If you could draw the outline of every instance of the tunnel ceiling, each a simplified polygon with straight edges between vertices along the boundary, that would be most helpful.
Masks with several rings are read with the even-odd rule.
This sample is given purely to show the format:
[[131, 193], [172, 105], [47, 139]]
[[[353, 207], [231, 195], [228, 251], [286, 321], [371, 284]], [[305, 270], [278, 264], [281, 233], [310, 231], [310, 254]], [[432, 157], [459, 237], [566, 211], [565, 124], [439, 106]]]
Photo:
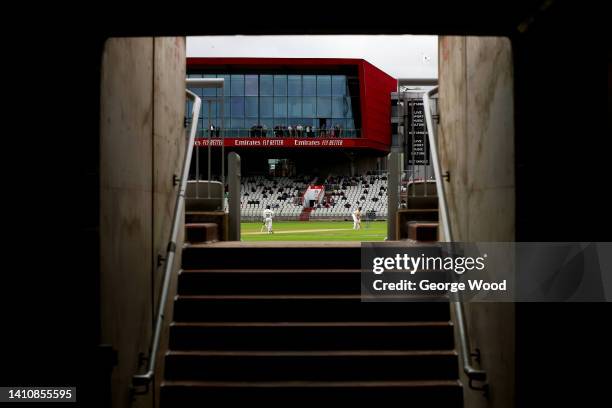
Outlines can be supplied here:
[[[140, 18], [135, 26], [133, 16], [128, 13], [113, 16], [113, 24], [94, 28], [108, 36], [157, 35], [189, 35], [272, 34], [427, 34], [450, 35], [454, 34], [487, 35], [511, 35], [517, 32], [519, 27], [536, 23], [540, 19], [555, 13], [558, 1], [548, 0], [505, 0], [478, 4], [465, 4], [461, 2], [445, 5], [438, 2], [411, 2], [398, 7], [388, 5], [374, 7], [355, 3], [352, 7], [368, 8], [360, 12], [343, 9], [334, 10], [326, 6], [326, 12], [317, 14], [308, 13], [308, 18], [296, 18], [292, 10], [283, 8], [277, 10], [241, 4], [242, 11], [230, 14], [223, 4], [207, 6], [205, 16], [203, 11], [183, 14], [177, 19], [170, 18], [168, 10], [153, 10], [147, 19]], [[265, 24], [255, 24], [259, 21], [269, 22]]]

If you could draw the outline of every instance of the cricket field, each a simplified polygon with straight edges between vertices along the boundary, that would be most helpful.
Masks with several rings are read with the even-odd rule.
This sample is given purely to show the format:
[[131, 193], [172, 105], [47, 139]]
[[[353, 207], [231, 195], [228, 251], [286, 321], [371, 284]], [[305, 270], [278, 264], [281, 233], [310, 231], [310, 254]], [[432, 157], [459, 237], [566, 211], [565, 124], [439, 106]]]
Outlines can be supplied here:
[[387, 231], [387, 221], [362, 221], [361, 230], [353, 230], [353, 225], [352, 221], [274, 221], [273, 226], [274, 234], [268, 234], [263, 227], [262, 222], [245, 222], [241, 223], [241, 235], [242, 241], [384, 241]]

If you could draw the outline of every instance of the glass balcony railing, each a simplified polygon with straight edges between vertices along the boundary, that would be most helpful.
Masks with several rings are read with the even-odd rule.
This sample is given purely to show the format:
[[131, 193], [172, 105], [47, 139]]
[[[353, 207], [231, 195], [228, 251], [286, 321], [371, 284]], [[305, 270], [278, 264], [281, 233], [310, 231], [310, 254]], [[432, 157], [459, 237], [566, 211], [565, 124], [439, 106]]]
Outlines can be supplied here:
[[283, 128], [264, 129], [262, 128], [256, 128], [252, 129], [217, 129], [213, 130], [201, 129], [197, 129], [196, 138], [237, 138], [260, 137], [267, 137], [271, 138], [275, 137], [290, 138], [357, 138], [361, 137], [361, 129], [313, 129], [309, 132], [302, 130]]

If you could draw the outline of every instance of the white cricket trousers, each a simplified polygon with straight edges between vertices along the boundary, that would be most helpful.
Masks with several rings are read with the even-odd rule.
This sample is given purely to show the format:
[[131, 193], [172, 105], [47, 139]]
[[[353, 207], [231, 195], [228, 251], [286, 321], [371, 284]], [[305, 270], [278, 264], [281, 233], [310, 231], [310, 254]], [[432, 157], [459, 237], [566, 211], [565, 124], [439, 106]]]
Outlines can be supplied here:
[[272, 219], [270, 218], [266, 218], [265, 221], [265, 225], [268, 233], [271, 233], [272, 229]]

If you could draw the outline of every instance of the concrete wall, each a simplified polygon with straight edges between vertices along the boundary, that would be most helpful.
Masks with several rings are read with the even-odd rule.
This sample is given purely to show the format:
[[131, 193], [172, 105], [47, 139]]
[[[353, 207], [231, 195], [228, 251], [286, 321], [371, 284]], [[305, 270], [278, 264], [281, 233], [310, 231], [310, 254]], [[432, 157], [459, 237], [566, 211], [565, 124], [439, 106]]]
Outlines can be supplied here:
[[[439, 40], [439, 103], [440, 121], [438, 129], [438, 140], [442, 172], [450, 171], [450, 182], [445, 182], [453, 237], [454, 241], [515, 241], [514, 121], [513, 76], [511, 42], [505, 38], [477, 37], [455, 37], [441, 36]], [[482, 349], [481, 367], [489, 374], [490, 396], [487, 400], [478, 392], [469, 390], [466, 378], [461, 378], [465, 386], [465, 407], [514, 407], [514, 376], [515, 368], [514, 345], [514, 304], [473, 303], [465, 306], [472, 347]]]
[[[153, 315], [160, 284], [163, 267], [157, 267], [157, 254], [165, 254], [177, 189], [172, 184], [172, 174], [179, 174], [185, 147], [185, 136], [183, 125], [185, 102], [184, 86], [185, 70], [185, 38], [135, 38], [130, 39], [110, 39], [105, 44], [101, 74], [100, 179], [101, 318], [102, 341], [111, 344], [118, 352], [118, 366], [113, 369], [112, 381], [113, 407], [131, 406], [129, 390], [132, 375], [138, 371], [138, 353], [147, 353], [152, 332]], [[133, 406], [153, 406], [153, 394], [134, 400]]]

